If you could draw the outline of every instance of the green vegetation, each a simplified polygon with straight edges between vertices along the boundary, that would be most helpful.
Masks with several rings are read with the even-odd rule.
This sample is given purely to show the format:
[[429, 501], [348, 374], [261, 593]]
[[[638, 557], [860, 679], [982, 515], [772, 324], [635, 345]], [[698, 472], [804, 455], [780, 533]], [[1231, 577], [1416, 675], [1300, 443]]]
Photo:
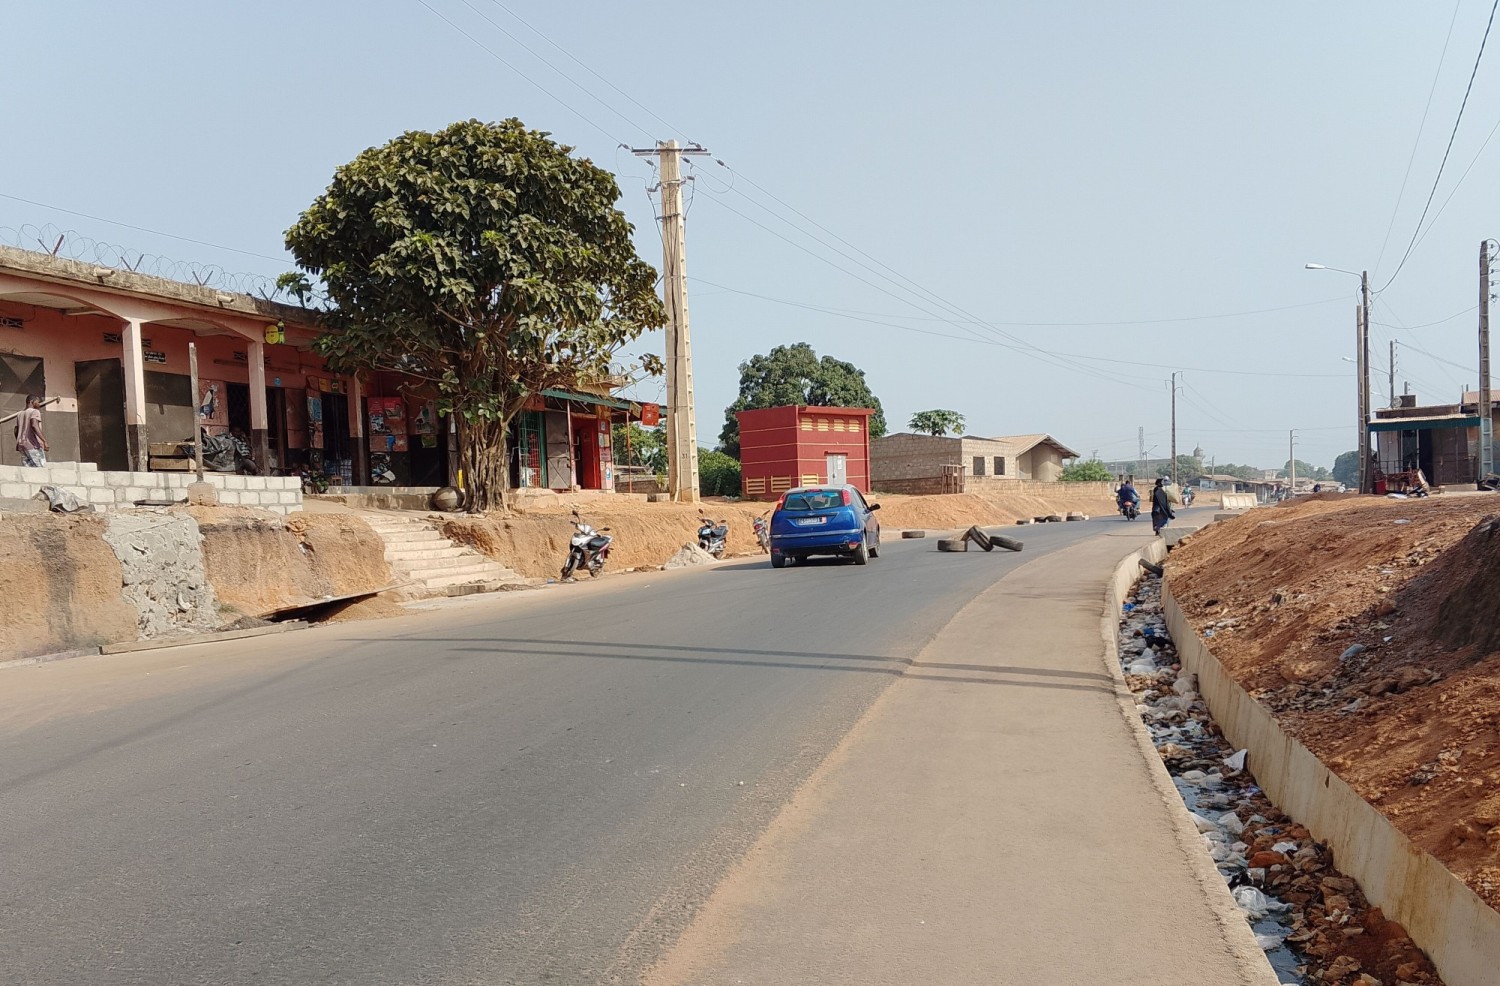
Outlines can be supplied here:
[[869, 408], [876, 410], [869, 423], [869, 437], [874, 438], [885, 435], [886, 424], [879, 400], [871, 393], [862, 371], [852, 364], [826, 356], [819, 359], [809, 343], [800, 343], [789, 346], [778, 346], [765, 355], [757, 355], [740, 364], [739, 396], [726, 410], [719, 448], [737, 461], [740, 454], [739, 429], [735, 411], [785, 406], [819, 406]]
[[912, 431], [938, 437], [946, 436], [950, 431], [956, 434], [961, 434], [966, 422], [964, 416], [956, 411], [943, 409], [934, 409], [914, 413], [907, 425]]
[[1115, 477], [1106, 464], [1099, 459], [1080, 460], [1064, 467], [1059, 479], [1064, 482], [1104, 482], [1113, 481]]
[[700, 448], [698, 458], [700, 489], [700, 496], [714, 496], [737, 497], [741, 495], [741, 465], [738, 460], [723, 452]]

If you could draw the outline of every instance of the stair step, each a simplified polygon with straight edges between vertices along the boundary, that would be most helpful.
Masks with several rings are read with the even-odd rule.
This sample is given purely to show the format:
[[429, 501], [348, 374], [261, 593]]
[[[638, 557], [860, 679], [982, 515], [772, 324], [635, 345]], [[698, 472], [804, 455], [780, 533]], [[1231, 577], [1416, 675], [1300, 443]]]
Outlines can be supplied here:
[[410, 561], [431, 559], [456, 558], [475, 554], [470, 549], [445, 542], [436, 543], [422, 542], [404, 542], [397, 545], [387, 545], [384, 556], [388, 562], [404, 564]]
[[448, 542], [449, 539], [445, 538], [436, 530], [421, 530], [394, 532], [375, 532], [389, 545], [425, 544], [432, 542]]
[[475, 566], [467, 570], [458, 570], [419, 576], [419, 581], [430, 588], [473, 582], [504, 581], [503, 573], [508, 571], [496, 565], [492, 567]]
[[412, 574], [420, 576], [428, 573], [435, 574], [445, 574], [457, 571], [463, 571], [496, 564], [476, 555], [452, 555], [428, 559], [416, 559], [392, 562]]

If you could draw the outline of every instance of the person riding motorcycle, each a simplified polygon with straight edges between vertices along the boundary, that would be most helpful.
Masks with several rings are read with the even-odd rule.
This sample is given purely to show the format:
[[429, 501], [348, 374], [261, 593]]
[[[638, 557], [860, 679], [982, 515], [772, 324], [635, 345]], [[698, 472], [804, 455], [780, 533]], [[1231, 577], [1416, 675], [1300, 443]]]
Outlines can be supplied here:
[[1121, 485], [1116, 492], [1117, 508], [1123, 508], [1127, 502], [1134, 503], [1138, 508], [1140, 500], [1139, 495], [1130, 480], [1125, 480]]

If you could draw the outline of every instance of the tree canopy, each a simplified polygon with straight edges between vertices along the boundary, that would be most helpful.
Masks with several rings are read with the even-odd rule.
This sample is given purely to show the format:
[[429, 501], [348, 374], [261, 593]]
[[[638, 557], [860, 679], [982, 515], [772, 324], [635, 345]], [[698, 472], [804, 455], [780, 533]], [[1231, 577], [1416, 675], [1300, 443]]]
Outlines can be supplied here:
[[961, 433], [965, 425], [965, 417], [956, 411], [944, 409], [933, 409], [914, 413], [907, 426], [913, 431], [937, 437], [942, 437], [950, 432]]
[[[1326, 467], [1315, 466], [1302, 460], [1296, 460], [1296, 475], [1299, 480], [1303, 479], [1318, 481], [1330, 479], [1332, 475]], [[1292, 460], [1288, 459], [1280, 471], [1281, 478], [1288, 478], [1292, 464]]]
[[869, 389], [863, 371], [851, 364], [825, 355], [820, 360], [809, 343], [775, 347], [767, 355], [756, 355], [739, 366], [740, 375], [739, 396], [726, 410], [725, 423], [720, 435], [720, 449], [736, 459], [740, 458], [739, 426], [736, 411], [783, 406], [817, 406], [871, 408], [875, 411], [869, 421], [869, 437], [875, 438], [886, 434], [886, 424], [880, 402]]
[[505, 433], [510, 421], [537, 391], [602, 378], [617, 347], [666, 320], [654, 288], [657, 272], [634, 251], [631, 226], [615, 205], [621, 193], [613, 176], [514, 118], [498, 123], [458, 122], [437, 133], [410, 131], [336, 169], [332, 182], [286, 233], [286, 244], [301, 268], [320, 278], [332, 307], [327, 316], [332, 330], [316, 343], [335, 371], [392, 370], [425, 382], [437, 395], [440, 412], [455, 414], [470, 510], [481, 510], [503, 497], [506, 482]]
[[1115, 477], [1106, 463], [1098, 459], [1090, 459], [1075, 462], [1064, 467], [1059, 477], [1060, 481], [1067, 482], [1106, 482], [1113, 481]]
[[1357, 486], [1359, 482], [1359, 454], [1357, 449], [1340, 454], [1336, 459], [1331, 472], [1332, 479], [1351, 487]]

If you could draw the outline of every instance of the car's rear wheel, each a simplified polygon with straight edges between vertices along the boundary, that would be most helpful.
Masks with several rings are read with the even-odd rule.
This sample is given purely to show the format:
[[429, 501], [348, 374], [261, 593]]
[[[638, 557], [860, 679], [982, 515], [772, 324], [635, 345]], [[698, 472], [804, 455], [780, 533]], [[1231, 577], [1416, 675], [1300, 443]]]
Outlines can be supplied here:
[[778, 569], [784, 568], [787, 564], [788, 559], [785, 555], [779, 552], [771, 551], [771, 564], [773, 568]]
[[866, 543], [861, 542], [857, 549], [853, 553], [852, 557], [855, 565], [866, 565], [872, 554]]

